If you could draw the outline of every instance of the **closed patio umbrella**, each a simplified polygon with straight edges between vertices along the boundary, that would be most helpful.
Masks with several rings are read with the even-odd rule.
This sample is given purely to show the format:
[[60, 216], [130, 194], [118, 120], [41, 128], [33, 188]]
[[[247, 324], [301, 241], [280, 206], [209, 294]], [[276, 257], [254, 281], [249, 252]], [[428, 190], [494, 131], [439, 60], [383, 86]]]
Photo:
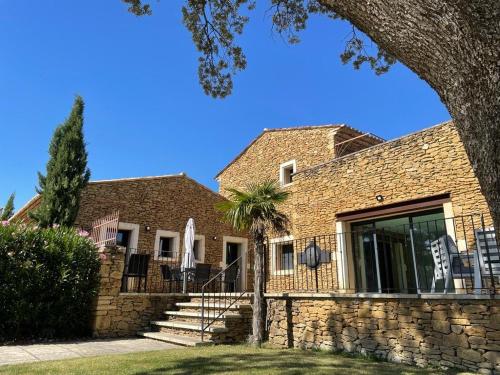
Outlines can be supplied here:
[[187, 287], [187, 274], [186, 269], [190, 269], [195, 267], [195, 258], [193, 248], [194, 248], [195, 226], [194, 219], [190, 218], [187, 223], [185, 230], [184, 237], [184, 250], [183, 259], [181, 265], [181, 269], [184, 273], [183, 286], [183, 293], [186, 293]]

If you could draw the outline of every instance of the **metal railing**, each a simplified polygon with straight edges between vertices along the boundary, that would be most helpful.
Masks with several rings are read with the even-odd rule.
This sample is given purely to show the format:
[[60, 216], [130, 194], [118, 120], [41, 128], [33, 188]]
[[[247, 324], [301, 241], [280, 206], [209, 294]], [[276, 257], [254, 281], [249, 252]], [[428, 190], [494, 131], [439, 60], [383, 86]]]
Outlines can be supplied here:
[[500, 255], [497, 241], [498, 237], [491, 228], [485, 225], [483, 216], [478, 214], [450, 218], [421, 221], [417, 220], [402, 224], [378, 227], [377, 223], [354, 226], [352, 231], [290, 240], [268, 241], [266, 260], [266, 292], [333, 292], [356, 293], [399, 293], [410, 294], [435, 293], [496, 294], [499, 289], [500, 265]]
[[201, 313], [201, 340], [204, 340], [205, 331], [212, 325], [245, 295], [246, 291], [242, 283], [241, 271], [240, 266], [243, 255], [242, 255], [228, 265], [201, 287], [202, 300]]
[[[127, 248], [125, 256], [125, 260], [122, 279], [121, 291], [132, 293], [180, 293], [184, 292], [193, 293], [199, 293], [201, 288], [214, 273], [218, 273], [221, 269], [209, 264], [201, 263], [197, 263], [194, 268], [182, 269], [182, 262], [178, 253], [164, 254], [169, 256], [162, 256], [157, 251], [144, 249]], [[183, 290], [183, 285], [185, 275], [187, 280], [185, 292]], [[198, 272], [202, 267], [204, 272]]]

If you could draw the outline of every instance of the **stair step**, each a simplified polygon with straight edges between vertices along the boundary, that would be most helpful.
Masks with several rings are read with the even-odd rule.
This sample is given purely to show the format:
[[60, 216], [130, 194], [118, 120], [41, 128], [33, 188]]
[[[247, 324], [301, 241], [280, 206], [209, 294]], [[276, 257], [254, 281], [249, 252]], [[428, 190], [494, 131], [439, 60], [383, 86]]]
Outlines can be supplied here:
[[203, 341], [202, 343], [201, 339], [185, 336], [173, 335], [167, 334], [163, 332], [138, 332], [137, 335], [148, 338], [160, 341], [166, 342], [183, 346], [187, 346], [192, 347], [212, 344], [211, 342]]
[[[150, 325], [154, 325], [162, 327], [178, 329], [183, 329], [197, 331], [201, 331], [201, 324], [196, 323], [192, 323], [172, 321], [152, 321]], [[224, 333], [229, 331], [226, 327], [221, 327], [211, 326], [204, 330], [210, 333]]]
[[[200, 320], [202, 316], [201, 312], [181, 311], [166, 311], [163, 313], [169, 316], [173, 316], [191, 318], [200, 318]], [[210, 314], [205, 314], [205, 318], [212, 319], [217, 318], [217, 320], [234, 319], [242, 318], [241, 314], [237, 313], [230, 313], [226, 312], [219, 317], [216, 317], [220, 314], [208, 313]]]
[[[180, 307], [201, 308], [203, 303], [199, 302], [178, 302], [177, 301], [176, 306]], [[247, 303], [235, 303], [228, 308], [228, 310], [236, 310], [246, 308], [251, 308], [251, 304]], [[204, 308], [209, 309], [225, 309], [227, 305], [223, 304], [220, 304], [206, 303], [204, 307]]]

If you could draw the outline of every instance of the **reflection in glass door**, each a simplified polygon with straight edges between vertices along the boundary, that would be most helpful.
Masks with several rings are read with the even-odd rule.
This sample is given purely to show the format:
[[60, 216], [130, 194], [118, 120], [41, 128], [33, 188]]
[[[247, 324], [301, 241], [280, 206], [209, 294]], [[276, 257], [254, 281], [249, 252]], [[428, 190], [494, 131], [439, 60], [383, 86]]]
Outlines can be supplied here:
[[443, 210], [438, 210], [415, 213], [404, 216], [386, 218], [351, 224], [356, 282], [356, 288], [358, 292], [401, 293], [415, 293], [419, 290], [430, 290], [431, 283], [434, 270], [434, 264], [430, 248], [430, 242], [446, 233]]

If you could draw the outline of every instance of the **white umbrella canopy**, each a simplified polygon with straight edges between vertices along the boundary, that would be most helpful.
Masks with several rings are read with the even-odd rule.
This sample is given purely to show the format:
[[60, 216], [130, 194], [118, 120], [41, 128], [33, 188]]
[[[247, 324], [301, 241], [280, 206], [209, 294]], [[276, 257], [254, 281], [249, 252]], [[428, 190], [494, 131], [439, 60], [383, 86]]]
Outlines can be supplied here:
[[190, 218], [187, 223], [185, 230], [184, 237], [184, 253], [181, 268], [183, 272], [187, 268], [195, 268], [195, 258], [193, 248], [194, 248], [195, 232], [195, 226], [194, 219]]

